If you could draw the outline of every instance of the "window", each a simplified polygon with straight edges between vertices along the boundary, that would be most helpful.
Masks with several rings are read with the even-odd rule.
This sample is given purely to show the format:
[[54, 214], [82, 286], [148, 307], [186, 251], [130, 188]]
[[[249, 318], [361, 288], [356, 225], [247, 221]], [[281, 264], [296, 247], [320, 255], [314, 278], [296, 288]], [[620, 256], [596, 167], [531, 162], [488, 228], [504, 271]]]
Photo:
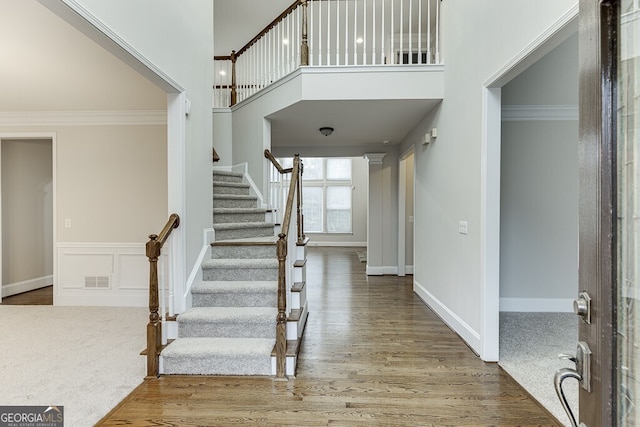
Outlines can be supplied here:
[[[352, 161], [348, 158], [302, 158], [304, 167], [302, 196], [303, 196], [304, 227], [306, 233], [352, 233]], [[292, 159], [281, 159], [280, 163], [286, 168], [292, 164]]]

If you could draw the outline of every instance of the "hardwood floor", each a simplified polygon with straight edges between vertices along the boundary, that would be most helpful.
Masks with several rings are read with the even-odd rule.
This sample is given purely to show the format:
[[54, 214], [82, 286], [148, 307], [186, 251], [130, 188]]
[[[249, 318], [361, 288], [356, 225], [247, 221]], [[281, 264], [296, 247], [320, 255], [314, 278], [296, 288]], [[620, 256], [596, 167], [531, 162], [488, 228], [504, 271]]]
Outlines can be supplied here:
[[3, 298], [1, 305], [53, 305], [53, 286], [48, 286], [46, 287]]
[[559, 425], [495, 364], [484, 364], [412, 291], [412, 277], [401, 278], [393, 276], [368, 277], [353, 248], [316, 248], [309, 251], [307, 266], [307, 286], [310, 314], [301, 351], [297, 377], [285, 382], [276, 382], [269, 378], [205, 377], [164, 377], [144, 382], [102, 420], [98, 425], [161, 426], [219, 426], [242, 425], [278, 426], [470, 426], [497, 425], [508, 426]]

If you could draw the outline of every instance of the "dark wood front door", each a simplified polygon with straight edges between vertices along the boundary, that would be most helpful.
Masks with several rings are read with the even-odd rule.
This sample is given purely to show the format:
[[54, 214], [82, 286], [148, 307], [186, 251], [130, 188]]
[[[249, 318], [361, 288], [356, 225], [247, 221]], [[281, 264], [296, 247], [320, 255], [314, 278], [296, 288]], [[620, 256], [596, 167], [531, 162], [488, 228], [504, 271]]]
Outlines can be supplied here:
[[640, 271], [640, 163], [640, 110], [640, 2], [636, 0], [580, 0], [580, 187], [579, 288], [589, 296], [576, 303], [575, 309], [583, 313], [579, 328], [579, 342], [589, 353], [579, 395], [579, 414], [576, 421], [589, 427], [602, 426], [636, 426], [639, 422], [636, 398], [640, 389], [638, 370], [640, 364], [638, 300], [640, 293], [637, 275]]

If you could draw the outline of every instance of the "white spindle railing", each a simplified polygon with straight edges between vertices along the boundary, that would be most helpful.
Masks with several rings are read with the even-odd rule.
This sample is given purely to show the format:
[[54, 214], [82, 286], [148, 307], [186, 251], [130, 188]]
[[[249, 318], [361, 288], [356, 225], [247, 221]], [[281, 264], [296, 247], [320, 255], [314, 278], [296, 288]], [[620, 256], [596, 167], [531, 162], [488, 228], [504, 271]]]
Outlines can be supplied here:
[[[440, 0], [307, 0], [307, 27], [309, 51], [308, 65], [319, 66], [344, 66], [402, 64], [441, 64], [439, 28], [440, 16]], [[240, 102], [300, 67], [304, 7], [296, 7], [271, 26], [268, 31], [238, 52], [236, 60], [236, 102]], [[215, 61], [214, 107], [229, 107], [233, 100], [231, 93], [233, 68], [231, 58], [223, 61]]]

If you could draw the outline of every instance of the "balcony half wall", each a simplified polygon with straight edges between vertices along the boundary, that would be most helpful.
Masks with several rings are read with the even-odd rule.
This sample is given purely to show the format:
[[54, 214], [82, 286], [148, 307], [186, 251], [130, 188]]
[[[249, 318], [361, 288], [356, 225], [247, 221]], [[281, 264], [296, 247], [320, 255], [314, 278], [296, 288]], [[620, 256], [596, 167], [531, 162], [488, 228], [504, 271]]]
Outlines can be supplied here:
[[[228, 131], [219, 133], [230, 136], [231, 141], [214, 141], [214, 147], [231, 143], [232, 164], [248, 163], [249, 172], [258, 187], [264, 189], [267, 167], [261, 152], [268, 147], [277, 155], [292, 155], [294, 150], [306, 151], [313, 156], [352, 156], [361, 155], [372, 147], [381, 148], [383, 140], [396, 145], [444, 98], [444, 65], [377, 65], [377, 66], [317, 67], [313, 66], [301, 67], [257, 93], [229, 109], [214, 109], [214, 115], [223, 113], [227, 120], [219, 120], [220, 126], [228, 126]], [[332, 126], [336, 131], [329, 137], [325, 137], [317, 130], [323, 126]]]

